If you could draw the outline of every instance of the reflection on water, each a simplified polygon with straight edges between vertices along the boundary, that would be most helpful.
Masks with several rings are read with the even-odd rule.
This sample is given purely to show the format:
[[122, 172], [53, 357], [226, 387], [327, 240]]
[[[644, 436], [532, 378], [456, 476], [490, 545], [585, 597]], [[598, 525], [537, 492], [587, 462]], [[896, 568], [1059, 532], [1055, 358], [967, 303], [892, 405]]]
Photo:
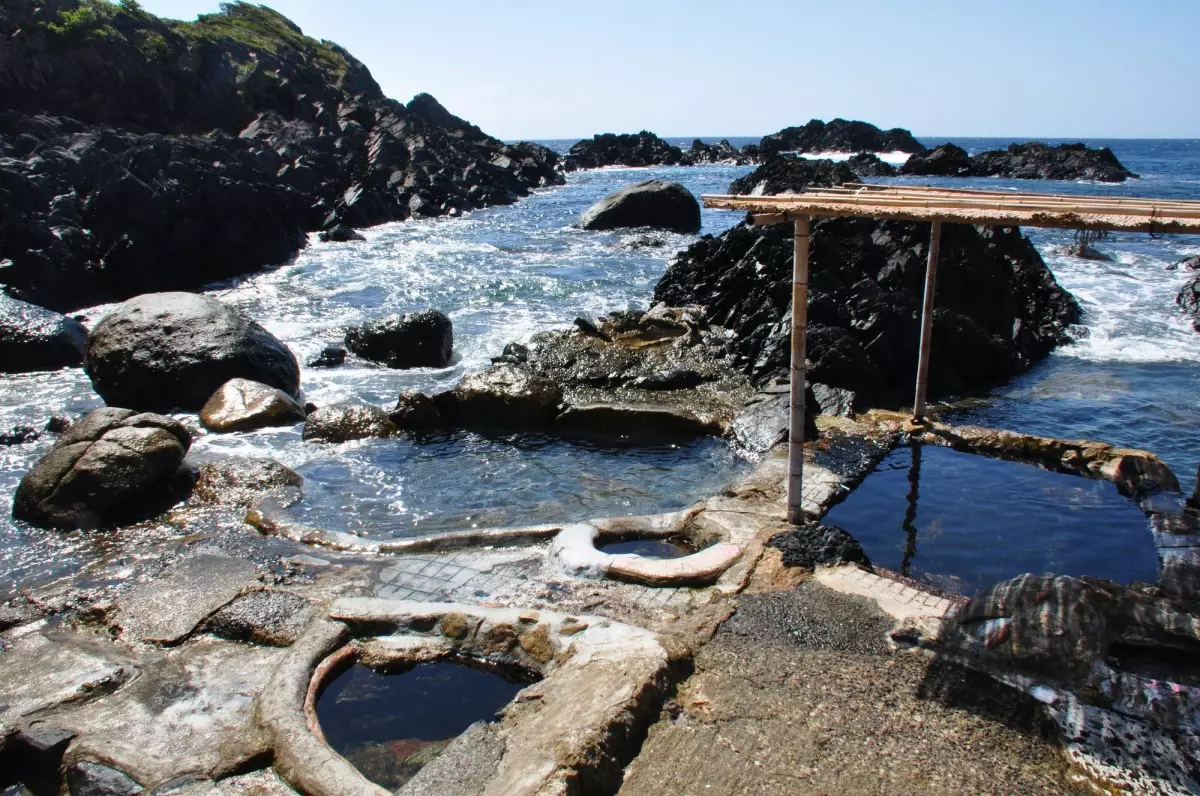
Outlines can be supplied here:
[[1157, 580], [1157, 557], [1146, 518], [1135, 503], [1120, 495], [1110, 482], [1045, 471], [1029, 465], [998, 460], [939, 447], [914, 445], [897, 449], [887, 456], [852, 494], [828, 513], [826, 522], [846, 529], [861, 543], [872, 563], [965, 595], [1025, 572], [1097, 576], [1123, 583]]

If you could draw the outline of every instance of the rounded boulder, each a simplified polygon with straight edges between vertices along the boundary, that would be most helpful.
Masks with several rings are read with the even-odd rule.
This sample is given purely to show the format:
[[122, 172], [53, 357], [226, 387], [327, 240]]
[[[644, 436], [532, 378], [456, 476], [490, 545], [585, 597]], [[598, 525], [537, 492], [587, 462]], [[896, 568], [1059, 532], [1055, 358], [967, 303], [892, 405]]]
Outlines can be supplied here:
[[303, 440], [308, 441], [337, 443], [360, 439], [391, 436], [397, 429], [384, 409], [371, 405], [348, 403], [338, 403], [316, 409], [309, 414], [303, 430]]
[[52, 449], [23, 477], [15, 492], [12, 517], [40, 527], [69, 529], [98, 527], [138, 519], [166, 508], [172, 500], [168, 486], [179, 469], [192, 440], [183, 425], [171, 417], [115, 408], [101, 408], [90, 413], [63, 433]]
[[368, 321], [349, 330], [345, 339], [346, 347], [361, 358], [381, 363], [396, 369], [423, 367], [444, 367], [450, 364], [453, 346], [453, 324], [448, 316], [438, 310], [426, 310], [402, 315], [393, 315]]
[[650, 227], [684, 233], [698, 233], [701, 227], [700, 205], [694, 195], [682, 184], [657, 180], [648, 180], [616, 191], [591, 207], [580, 216], [578, 227], [588, 230], [605, 230], [634, 227]]
[[173, 292], [142, 295], [118, 305], [88, 335], [85, 367], [97, 393], [109, 404], [147, 411], [198, 411], [222, 385], [234, 378], [248, 379], [276, 388], [293, 397], [299, 392], [300, 368], [291, 350], [261, 326], [215, 298], [190, 293]]
[[247, 379], [235, 378], [222, 385], [203, 406], [200, 412], [200, 419], [205, 428], [218, 432], [248, 431], [266, 427], [290, 425], [305, 420], [306, 414], [302, 406], [291, 396], [279, 389]]

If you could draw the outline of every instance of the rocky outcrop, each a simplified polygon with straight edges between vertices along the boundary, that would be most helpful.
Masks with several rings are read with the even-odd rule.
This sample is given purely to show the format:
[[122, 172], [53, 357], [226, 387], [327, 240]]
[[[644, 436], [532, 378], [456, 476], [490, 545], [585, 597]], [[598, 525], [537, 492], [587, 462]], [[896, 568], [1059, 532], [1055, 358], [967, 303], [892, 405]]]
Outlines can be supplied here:
[[83, 365], [87, 331], [80, 322], [68, 317], [0, 294], [0, 373], [14, 373], [52, 370]]
[[865, 122], [844, 120], [839, 118], [827, 123], [815, 119], [800, 127], [790, 127], [764, 137], [758, 146], [762, 157], [783, 152], [815, 153], [830, 152], [888, 152], [897, 151], [911, 153], [924, 152], [926, 148], [907, 130], [900, 128], [884, 130]]
[[[1193, 328], [1200, 333], [1200, 272], [1184, 283], [1176, 297], [1176, 304], [1193, 319]], [[1190, 271], [1200, 271], [1200, 255], [1186, 259], [1179, 264]]]
[[235, 378], [227, 382], [215, 392], [200, 410], [200, 422], [209, 430], [219, 432], [249, 431], [265, 427], [291, 425], [305, 420], [306, 416], [303, 407], [291, 396], [277, 388], [242, 378]]
[[948, 177], [966, 177], [975, 176], [975, 166], [970, 156], [963, 148], [951, 143], [946, 143], [926, 152], [912, 155], [901, 168], [899, 174], [906, 175]]
[[685, 187], [677, 183], [658, 180], [647, 180], [618, 190], [592, 206], [579, 217], [578, 226], [588, 230], [605, 230], [634, 227], [650, 227], [684, 233], [697, 233], [701, 226], [700, 206], [694, 195]]
[[874, 154], [869, 152], [859, 152], [845, 161], [846, 165], [859, 177], [890, 177], [897, 175], [897, 169]]
[[[929, 225], [853, 218], [814, 221], [810, 242], [810, 279], [808, 345], [811, 381], [855, 392], [860, 407], [897, 405], [911, 398], [918, 350], [920, 313]], [[942, 236], [930, 377], [930, 397], [955, 395], [988, 388], [1025, 370], [1067, 339], [1067, 327], [1078, 320], [1079, 310], [1073, 298], [1059, 287], [1031, 243], [1015, 229], [947, 225]], [[725, 345], [734, 366], [760, 384], [788, 374], [793, 236], [789, 224], [757, 228], [741, 224], [717, 237], [706, 236], [676, 257], [656, 288], [655, 299], [673, 305], [704, 304], [711, 322], [732, 332]], [[800, 175], [796, 184], [830, 184], [829, 178], [815, 172], [829, 167], [798, 162], [814, 172]]]
[[303, 477], [289, 468], [271, 459], [226, 459], [202, 464], [197, 471], [188, 503], [199, 505], [218, 505], [248, 508], [258, 499], [267, 493], [287, 488], [300, 488], [303, 484]]
[[128, 409], [105, 408], [94, 411], [66, 430], [51, 450], [22, 479], [14, 495], [13, 518], [46, 528], [92, 528], [133, 520], [165, 508], [170, 503], [169, 483], [178, 471], [192, 440], [186, 429], [175, 419], [157, 414], [140, 414]]
[[445, 367], [450, 363], [453, 349], [453, 324], [449, 317], [437, 310], [425, 310], [403, 315], [393, 315], [378, 319], [369, 320], [347, 332], [345, 342], [348, 349], [364, 359], [382, 363], [392, 368], [403, 369], [419, 367]]
[[1089, 180], [1101, 182], [1120, 182], [1139, 176], [1124, 167], [1108, 147], [1093, 149], [1081, 143], [1052, 146], [1037, 141], [1021, 144], [1011, 144], [1007, 149], [982, 152], [972, 157], [955, 144], [944, 144], [927, 153], [914, 155], [902, 167], [901, 174], [921, 176], [986, 177], [993, 176], [1015, 179]]
[[700, 139], [694, 139], [690, 149], [683, 153], [683, 162], [695, 165], [704, 164], [747, 165], [757, 162], [758, 156], [758, 150], [757, 145], [748, 145], [736, 150], [727, 139], [723, 139], [716, 144], [706, 144]]
[[299, 391], [299, 367], [290, 350], [262, 327], [214, 298], [188, 293], [163, 293], [139, 296], [112, 309], [92, 331], [87, 340], [86, 370], [97, 393], [109, 404], [149, 411], [200, 410], [219, 388], [233, 378], [243, 378], [277, 388], [294, 397]]
[[536, 428], [548, 426], [558, 413], [563, 395], [561, 388], [552, 380], [510, 364], [497, 364], [483, 371], [469, 374], [460, 381], [454, 392], [458, 420], [468, 426], [502, 428]]
[[539, 186], [562, 182], [553, 162], [537, 145], [506, 145], [450, 113], [426, 94], [405, 104], [386, 98], [364, 65], [337, 45], [308, 38], [276, 11], [236, 1], [191, 23], [162, 21], [130, 4], [16, 0], [0, 7], [0, 90], [6, 110], [0, 114], [0, 186], [6, 210], [0, 229], [0, 281], [12, 295], [60, 310], [118, 300], [146, 291], [188, 288], [286, 261], [305, 244], [305, 231], [364, 226], [416, 216], [453, 214], [517, 200]]
[[442, 425], [443, 419], [433, 398], [417, 391], [409, 390], [400, 393], [395, 407], [389, 415], [389, 419], [398, 429], [408, 431], [425, 431], [436, 428]]
[[811, 160], [787, 154], [781, 155], [769, 155], [755, 170], [733, 181], [729, 187], [729, 193], [755, 196], [802, 192], [810, 186], [819, 187], [828, 187], [856, 181], [856, 174], [847, 163], [836, 162], [826, 159]]
[[338, 443], [361, 439], [392, 436], [397, 430], [385, 410], [375, 406], [347, 402], [320, 407], [308, 415], [303, 431], [304, 441]]
[[668, 143], [649, 131], [642, 131], [636, 134], [599, 134], [588, 140], [582, 140], [572, 146], [564, 160], [563, 167], [565, 171], [572, 171], [610, 166], [644, 167], [649, 166], [677, 165], [683, 160], [684, 154], [680, 148]]

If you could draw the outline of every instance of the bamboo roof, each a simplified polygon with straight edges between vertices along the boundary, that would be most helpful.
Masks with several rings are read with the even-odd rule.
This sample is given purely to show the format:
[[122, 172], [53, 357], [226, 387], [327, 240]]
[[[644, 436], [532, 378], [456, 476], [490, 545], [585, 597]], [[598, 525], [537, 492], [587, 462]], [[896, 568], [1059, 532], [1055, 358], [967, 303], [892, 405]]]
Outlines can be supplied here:
[[701, 198], [707, 208], [747, 211], [755, 215], [755, 224], [782, 223], [800, 216], [815, 217], [858, 216], [898, 220], [1008, 226], [1024, 226], [1157, 233], [1200, 234], [1200, 201], [1096, 196], [1085, 196], [944, 188], [938, 187], [847, 183], [835, 188], [812, 188], [802, 193], [765, 196], [735, 195], [706, 195]]

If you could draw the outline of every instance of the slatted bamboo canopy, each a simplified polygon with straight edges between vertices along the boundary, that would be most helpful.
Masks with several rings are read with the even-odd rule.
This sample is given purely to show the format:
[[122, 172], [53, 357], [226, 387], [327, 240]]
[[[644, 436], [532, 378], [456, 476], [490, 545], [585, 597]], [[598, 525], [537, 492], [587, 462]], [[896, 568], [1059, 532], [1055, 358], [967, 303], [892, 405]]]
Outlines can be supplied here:
[[918, 186], [847, 183], [833, 188], [812, 188], [801, 193], [764, 196], [736, 195], [706, 195], [702, 197], [705, 207], [750, 212], [756, 225], [793, 222], [796, 228], [793, 278], [789, 466], [787, 513], [789, 523], [802, 524], [803, 442], [809, 242], [810, 222], [813, 218], [853, 216], [932, 223], [923, 301], [913, 421], [924, 422], [937, 268], [942, 223], [1006, 226], [1025, 226], [1102, 231], [1121, 231], [1157, 234], [1200, 234], [1200, 201], [1098, 196], [1079, 196]]

